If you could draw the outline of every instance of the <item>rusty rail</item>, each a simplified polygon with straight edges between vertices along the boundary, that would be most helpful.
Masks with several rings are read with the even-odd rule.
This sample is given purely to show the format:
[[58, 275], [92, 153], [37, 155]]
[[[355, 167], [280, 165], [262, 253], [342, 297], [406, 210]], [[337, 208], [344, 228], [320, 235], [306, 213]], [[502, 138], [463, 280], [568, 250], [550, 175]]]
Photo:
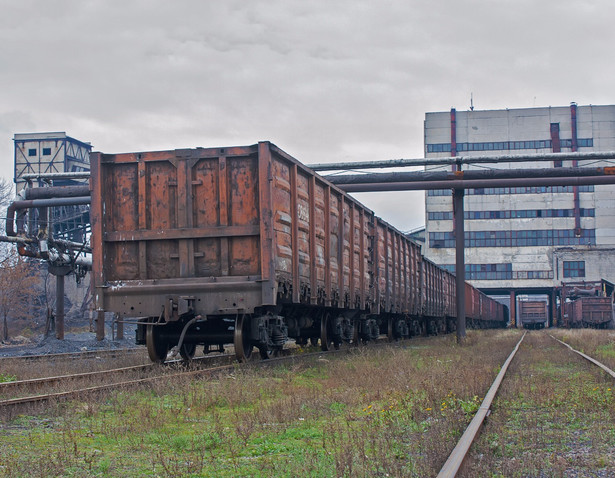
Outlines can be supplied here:
[[68, 360], [77, 359], [83, 359], [112, 356], [110, 357], [127, 354], [145, 353], [145, 348], [119, 348], [117, 349], [98, 349], [81, 351], [57, 353], [30, 355], [12, 355], [0, 356], [0, 364], [3, 361], [30, 361], [41, 360], [50, 361], [58, 359], [64, 359]]
[[485, 397], [479, 409], [470, 423], [456, 446], [437, 476], [439, 478], [450, 478], [455, 477], [469, 449], [490, 409], [491, 404], [496, 394], [508, 368], [527, 332], [525, 332], [505, 362], [496, 378]]
[[563, 345], [567, 347], [572, 351], [601, 368], [603, 370], [614, 378], [615, 378], [615, 372], [600, 362], [589, 356], [573, 348], [568, 344], [558, 339], [551, 335], [549, 336]]

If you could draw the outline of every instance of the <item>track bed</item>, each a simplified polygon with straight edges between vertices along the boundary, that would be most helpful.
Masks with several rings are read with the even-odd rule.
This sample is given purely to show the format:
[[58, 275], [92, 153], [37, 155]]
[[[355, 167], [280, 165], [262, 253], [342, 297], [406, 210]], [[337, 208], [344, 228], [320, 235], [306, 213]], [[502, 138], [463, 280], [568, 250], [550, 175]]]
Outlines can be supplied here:
[[458, 476], [612, 476], [615, 472], [615, 457], [612, 452], [615, 446], [615, 384], [613, 378], [597, 367], [555, 341], [545, 332], [534, 332], [527, 335], [511, 365], [493, 404], [491, 414], [471, 449]]

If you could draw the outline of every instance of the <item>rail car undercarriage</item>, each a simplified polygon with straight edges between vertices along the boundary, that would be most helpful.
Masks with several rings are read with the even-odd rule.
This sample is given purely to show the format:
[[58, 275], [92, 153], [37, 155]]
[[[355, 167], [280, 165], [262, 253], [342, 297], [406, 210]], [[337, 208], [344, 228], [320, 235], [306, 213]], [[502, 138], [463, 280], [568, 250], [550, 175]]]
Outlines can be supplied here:
[[376, 341], [382, 335], [387, 336], [390, 342], [420, 335], [435, 335], [454, 331], [454, 319], [443, 317], [413, 317], [408, 315], [392, 314], [372, 315], [364, 313], [350, 313], [346, 310], [324, 310], [319, 308], [315, 310], [306, 310], [282, 315], [274, 310], [262, 310], [253, 314], [237, 313], [233, 315], [219, 315], [203, 317], [199, 315], [185, 314], [176, 321], [165, 322], [163, 318], [150, 318], [138, 321], [136, 343], [147, 345], [148, 355], [152, 361], [162, 363], [170, 356], [180, 355], [183, 360], [192, 360], [198, 346], [204, 346], [204, 353], [222, 352], [227, 344], [233, 344], [236, 357], [241, 362], [250, 360], [256, 347], [262, 359], [266, 359], [279, 354], [289, 339], [294, 339], [298, 345], [320, 345], [322, 351], [340, 348], [341, 344], [356, 345]]

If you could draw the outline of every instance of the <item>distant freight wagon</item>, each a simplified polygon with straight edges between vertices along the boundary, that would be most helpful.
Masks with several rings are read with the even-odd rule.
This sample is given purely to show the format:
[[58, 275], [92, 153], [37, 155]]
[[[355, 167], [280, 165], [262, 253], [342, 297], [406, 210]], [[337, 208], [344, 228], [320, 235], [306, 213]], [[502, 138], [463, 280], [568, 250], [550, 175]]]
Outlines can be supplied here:
[[[232, 343], [239, 361], [248, 359], [255, 346], [264, 358], [280, 350], [290, 337], [300, 344], [320, 342], [323, 350], [345, 343], [367, 342], [385, 333], [391, 340], [421, 334], [446, 332], [455, 329], [455, 276], [421, 256], [420, 247], [357, 201], [268, 141], [251, 146], [111, 154], [95, 153], [91, 156], [93, 275], [96, 307], [137, 322], [137, 342], [146, 344], [152, 361], [164, 361], [172, 347], [188, 360], [200, 344], [207, 351]], [[467, 321], [471, 327], [504, 327], [508, 320], [507, 308], [466, 284]]]
[[572, 328], [597, 328], [601, 329], [613, 327], [613, 297], [614, 285], [606, 280], [595, 282], [587, 282], [569, 283], [563, 284], [561, 291], [560, 313], [562, 326]]
[[548, 305], [546, 301], [519, 301], [519, 313], [522, 326], [527, 329], [541, 329], [547, 327], [548, 323]]

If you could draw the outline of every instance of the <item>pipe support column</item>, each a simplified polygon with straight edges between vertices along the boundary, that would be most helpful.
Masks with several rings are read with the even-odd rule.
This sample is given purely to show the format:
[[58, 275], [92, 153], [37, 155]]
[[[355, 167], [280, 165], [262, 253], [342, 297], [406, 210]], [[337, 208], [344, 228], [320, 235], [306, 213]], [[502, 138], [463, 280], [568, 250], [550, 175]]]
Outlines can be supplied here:
[[456, 300], [457, 322], [457, 342], [462, 343], [466, 336], [466, 315], [465, 292], [465, 259], [464, 254], [465, 250], [464, 231], [464, 207], [463, 203], [464, 197], [464, 189], [453, 189], [453, 208], [456, 246]]

